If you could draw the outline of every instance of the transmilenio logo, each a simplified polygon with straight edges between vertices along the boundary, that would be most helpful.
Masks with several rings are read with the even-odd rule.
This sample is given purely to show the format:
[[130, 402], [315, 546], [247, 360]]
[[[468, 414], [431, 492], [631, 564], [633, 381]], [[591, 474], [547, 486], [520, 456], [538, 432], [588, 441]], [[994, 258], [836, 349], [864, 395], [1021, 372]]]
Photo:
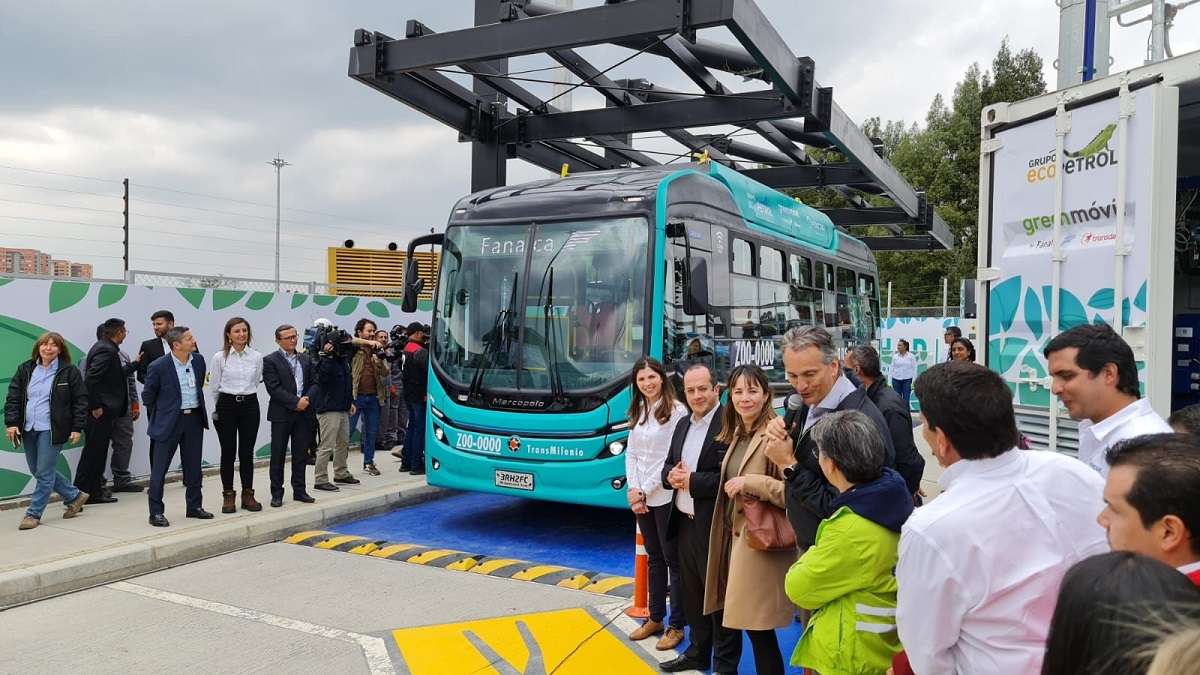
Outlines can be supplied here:
[[[1065, 174], [1079, 173], [1118, 164], [1114, 150], [1109, 149], [1109, 144], [1116, 129], [1116, 124], [1109, 124], [1099, 131], [1086, 146], [1076, 152], [1066, 151], [1062, 165]], [[1030, 184], [1054, 178], [1056, 174], [1055, 152], [1051, 151], [1047, 155], [1029, 160], [1026, 178]]]

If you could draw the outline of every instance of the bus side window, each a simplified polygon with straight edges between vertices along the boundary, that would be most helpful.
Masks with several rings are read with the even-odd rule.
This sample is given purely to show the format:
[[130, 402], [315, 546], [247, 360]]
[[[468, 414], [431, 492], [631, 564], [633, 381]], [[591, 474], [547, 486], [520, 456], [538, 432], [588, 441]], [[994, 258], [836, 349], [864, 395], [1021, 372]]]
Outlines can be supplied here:
[[754, 275], [753, 266], [754, 257], [751, 243], [741, 239], [734, 239], [731, 246], [732, 260], [732, 273], [739, 274], [750, 276]]
[[812, 262], [807, 258], [793, 254], [789, 254], [789, 283], [810, 289], [813, 285], [812, 268]]

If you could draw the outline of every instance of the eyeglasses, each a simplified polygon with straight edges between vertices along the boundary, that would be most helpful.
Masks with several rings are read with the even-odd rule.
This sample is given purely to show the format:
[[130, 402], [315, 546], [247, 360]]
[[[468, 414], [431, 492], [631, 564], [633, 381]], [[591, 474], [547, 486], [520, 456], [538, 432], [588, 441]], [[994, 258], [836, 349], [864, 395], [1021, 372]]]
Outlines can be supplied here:
[[279, 338], [277, 339], [287, 341], [293, 340], [296, 340], [298, 337], [298, 335], [286, 335]]

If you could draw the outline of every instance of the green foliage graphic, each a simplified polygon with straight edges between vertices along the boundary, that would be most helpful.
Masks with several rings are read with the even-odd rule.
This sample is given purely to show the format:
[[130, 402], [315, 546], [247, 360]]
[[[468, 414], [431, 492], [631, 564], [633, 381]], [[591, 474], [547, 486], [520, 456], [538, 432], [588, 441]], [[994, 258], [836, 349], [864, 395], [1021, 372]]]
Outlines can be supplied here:
[[203, 289], [179, 288], [177, 290], [184, 299], [196, 309], [200, 308], [207, 290]]
[[293, 294], [291, 302], [291, 308], [294, 309], [298, 308], [304, 304], [308, 297], [306, 294], [300, 294], [296, 293], [298, 294]]
[[30, 482], [32, 476], [27, 473], [0, 468], [0, 498], [5, 498], [15, 496], [23, 493], [25, 488]]
[[83, 300], [90, 288], [90, 284], [79, 282], [54, 281], [51, 285], [49, 295], [49, 313], [55, 313], [67, 309]]
[[372, 301], [367, 303], [366, 307], [369, 312], [375, 316], [381, 318], [390, 318], [390, 313], [386, 305], [378, 301]]
[[246, 308], [255, 311], [261, 310], [267, 307], [274, 297], [275, 294], [270, 292], [255, 292], [250, 295], [245, 304]]
[[347, 316], [353, 313], [356, 309], [360, 300], [355, 297], [345, 297], [340, 302], [335, 310], [335, 314], [342, 316]]
[[128, 290], [129, 286], [125, 284], [105, 284], [101, 286], [98, 296], [98, 308], [104, 308], [115, 304], [124, 298]]
[[227, 308], [235, 304], [239, 301], [246, 295], [246, 291], [214, 290], [212, 296], [212, 307], [214, 311], [219, 311]]

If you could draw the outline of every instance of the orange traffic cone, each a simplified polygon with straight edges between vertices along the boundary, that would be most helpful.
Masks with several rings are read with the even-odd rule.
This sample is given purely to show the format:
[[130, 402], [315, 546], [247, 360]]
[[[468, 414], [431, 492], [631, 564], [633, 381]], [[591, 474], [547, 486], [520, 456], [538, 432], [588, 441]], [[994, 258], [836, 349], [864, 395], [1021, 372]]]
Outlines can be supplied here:
[[644, 543], [643, 535], [639, 527], [635, 525], [635, 584], [633, 598], [633, 606], [625, 610], [625, 615], [639, 619], [648, 619], [650, 615], [648, 607], [648, 558]]

